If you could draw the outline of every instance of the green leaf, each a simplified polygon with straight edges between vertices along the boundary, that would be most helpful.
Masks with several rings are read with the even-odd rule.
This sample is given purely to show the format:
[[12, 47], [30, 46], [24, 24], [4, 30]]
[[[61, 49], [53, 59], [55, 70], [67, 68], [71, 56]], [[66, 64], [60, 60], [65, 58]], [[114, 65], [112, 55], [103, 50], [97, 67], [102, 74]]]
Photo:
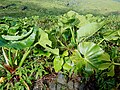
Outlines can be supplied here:
[[47, 47], [47, 45], [51, 47], [52, 46], [52, 42], [49, 40], [48, 36], [47, 32], [46, 34], [43, 30], [40, 30], [40, 37], [39, 44], [45, 48]]
[[94, 73], [94, 69], [90, 67], [92, 66], [88, 63], [86, 63], [85, 66], [85, 73], [86, 71], [87, 75], [90, 75]]
[[67, 14], [68, 17], [74, 17], [75, 21], [80, 22], [75, 24], [78, 28], [84, 25], [89, 23], [89, 22], [84, 15], [80, 15], [77, 13], [73, 11], [69, 11]]
[[78, 50], [74, 50], [72, 56], [71, 54], [70, 59], [74, 64], [75, 68], [75, 72], [77, 71], [81, 72], [79, 71], [82, 70], [84, 65], [85, 65], [85, 61], [83, 57], [82, 59], [82, 57]]
[[67, 12], [67, 16], [70, 17], [72, 17], [76, 15], [77, 13], [76, 12], [71, 10], [72, 11]]
[[[83, 56], [83, 57], [86, 62], [85, 70], [90, 70], [88, 71], [92, 70], [91, 71], [94, 69], [98, 70], [99, 68], [103, 70], [104, 69], [108, 68], [108, 67], [110, 64], [110, 57], [109, 56], [105, 56], [108, 54], [103, 55], [104, 53], [104, 52], [99, 46], [92, 42], [83, 42], [79, 44], [78, 49]], [[109, 64], [103, 67], [103, 63], [105, 65], [106, 62]]]
[[45, 48], [45, 50], [57, 55], [59, 55], [59, 49], [54, 49], [50, 48], [52, 47], [52, 42], [49, 40], [48, 35], [47, 33], [42, 30], [39, 30], [40, 36], [40, 38], [37, 44], [38, 44]]
[[33, 43], [35, 39], [36, 33], [35, 29], [34, 31], [30, 36], [25, 39], [18, 41], [12, 41], [6, 45], [9, 47], [17, 49], [22, 49], [28, 47], [30, 47]]
[[112, 76], [112, 78], [115, 74], [114, 69], [114, 65], [111, 65], [108, 70], [110, 71], [108, 72], [107, 73], [108, 76]]
[[103, 34], [104, 39], [108, 41], [111, 40], [118, 40], [120, 38], [119, 33], [120, 29], [119, 31], [115, 30], [117, 31], [109, 30], [104, 33]]
[[67, 56], [68, 56], [68, 50], [67, 50], [63, 52], [62, 57]]
[[2, 64], [0, 64], [0, 68], [4, 68]]
[[74, 65], [71, 61], [68, 60], [68, 62], [67, 60], [63, 66], [63, 69], [68, 71], [69, 73], [70, 68], [71, 70]]
[[19, 26], [14, 26], [12, 27], [11, 27], [8, 29], [8, 33], [10, 34], [14, 34], [18, 31], [16, 30], [19, 29]]
[[0, 38], [0, 47], [1, 47], [5, 46], [8, 42], [1, 37]]
[[119, 29], [118, 34], [120, 37], [120, 31]]
[[50, 57], [51, 53], [47, 52], [37, 48], [38, 49], [34, 50], [34, 55], [37, 56], [43, 56]]
[[86, 37], [88, 38], [89, 37], [96, 33], [104, 24], [104, 22], [99, 23], [95, 22], [94, 22], [87, 24], [79, 28], [79, 30], [77, 30], [77, 38], [78, 42], [82, 41], [80, 40]]
[[31, 35], [30, 35], [24, 39], [23, 40], [15, 41], [6, 41], [5, 39], [1, 38], [0, 39], [0, 47], [4, 47], [18, 49], [22, 49], [28, 47], [30, 47], [33, 43], [35, 39], [36, 34], [36, 30], [34, 27], [34, 29]]
[[2, 35], [2, 38], [6, 40], [13, 40], [13, 41], [17, 40], [21, 40], [27, 37], [33, 32], [33, 27], [29, 32], [21, 36], [12, 36], [6, 35]]
[[0, 24], [0, 30], [8, 30], [9, 26], [5, 24]]
[[76, 14], [76, 18], [80, 21], [77, 26], [79, 29], [82, 25], [83, 26], [90, 23], [89, 19], [88, 21], [87, 18], [83, 15]]
[[59, 55], [59, 49], [52, 49], [48, 47], [46, 47], [45, 51], [47, 51], [57, 55]]
[[60, 56], [56, 56], [58, 57], [55, 57], [54, 61], [53, 61], [55, 72], [59, 72], [62, 68], [63, 62], [64, 64], [63, 58], [60, 58]]
[[100, 62], [97, 64], [101, 64], [98, 66], [99, 70], [103, 70], [109, 68], [109, 67], [112, 63], [111, 62], [110, 57], [108, 53], [103, 53], [99, 58]]

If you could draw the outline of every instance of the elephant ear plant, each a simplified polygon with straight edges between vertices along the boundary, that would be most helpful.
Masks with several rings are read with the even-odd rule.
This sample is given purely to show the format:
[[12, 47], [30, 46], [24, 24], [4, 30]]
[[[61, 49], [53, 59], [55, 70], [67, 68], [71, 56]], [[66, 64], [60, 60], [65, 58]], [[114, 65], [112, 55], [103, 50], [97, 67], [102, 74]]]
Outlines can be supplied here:
[[[84, 39], [91, 37], [93, 35], [104, 26], [106, 22], [104, 21], [98, 23], [97, 22], [93, 22], [89, 24], [87, 24], [79, 28], [79, 30], [77, 32], [77, 38], [78, 42], [80, 42], [78, 46], [78, 50], [83, 57], [83, 61], [85, 62], [84, 66], [86, 67], [84, 68], [87, 73], [92, 72], [94, 72], [94, 70], [99, 71], [99, 70], [110, 69], [111, 68], [112, 69], [111, 70], [107, 72], [108, 76], [114, 76], [114, 68], [112, 68], [110, 67], [114, 67], [114, 65], [116, 65], [116, 63], [114, 63], [114, 62], [110, 60], [110, 57], [108, 53], [107, 53], [101, 48], [100, 48], [99, 44], [105, 39], [103, 39], [97, 44], [96, 44], [92, 42], [81, 42], [81, 38]], [[117, 64], [118, 66], [119, 64], [119, 63]]]
[[[11, 77], [8, 81], [11, 80], [9, 81], [14, 81], [11, 79], [17, 78], [15, 79], [19, 81], [22, 78], [18, 75], [16, 75], [17, 68], [20, 68], [23, 64], [25, 60], [29, 54], [32, 48], [32, 46], [34, 43], [36, 35], [36, 31], [35, 27], [31, 27], [28, 29], [28, 33], [27, 30], [23, 31], [22, 31], [21, 35], [19, 34], [17, 34], [17, 32], [19, 33], [20, 31], [15, 32], [14, 35], [8, 32], [6, 34], [4, 32], [1, 36], [0, 34], [0, 46], [2, 50], [1, 50], [4, 57], [4, 62], [1, 63], [2, 68], [4, 68]], [[5, 27], [8, 25], [2, 24], [1, 23], [1, 27]], [[10, 28], [8, 28], [7, 31], [9, 31]], [[28, 87], [26, 83], [25, 85]]]
[[[28, 57], [31, 52], [32, 54], [32, 50], [33, 52], [35, 48], [40, 49], [39, 47], [45, 48], [43, 52], [46, 51], [53, 54], [58, 55], [59, 55], [59, 49], [54, 48], [50, 48], [52, 47], [52, 42], [50, 41], [47, 33], [41, 29], [37, 27], [35, 23], [32, 25], [26, 22], [31, 20], [26, 19], [22, 19], [22, 23], [20, 23], [21, 19], [16, 22], [15, 23], [13, 18], [13, 21], [11, 25], [9, 25], [10, 23], [11, 22], [7, 23], [6, 20], [4, 24], [0, 24], [0, 31], [1, 29], [0, 38], [0, 42], [1, 52], [4, 58], [4, 59], [2, 63], [0, 63], [0, 67], [6, 70], [7, 74], [8, 74], [7, 79], [9, 78], [8, 82], [12, 82], [13, 84], [15, 83], [14, 80], [15, 78], [18, 81], [22, 81], [22, 82], [26, 88], [28, 90], [30, 89], [26, 82], [22, 79], [21, 74], [18, 73], [19, 69], [23, 66], [23, 64]], [[34, 19], [33, 17], [32, 19]], [[35, 18], [36, 20], [36, 17]], [[8, 86], [9, 88], [9, 85]]]
[[[69, 77], [76, 74], [81, 76], [81, 78], [83, 77], [87, 78], [92, 76], [92, 75], [96, 76], [100, 72], [104, 72], [105, 77], [111, 77], [115, 76], [115, 65], [120, 66], [119, 62], [115, 63], [117, 58], [119, 61], [119, 51], [117, 50], [119, 46], [120, 42], [119, 43], [120, 37], [120, 29], [112, 30], [112, 29], [111, 25], [106, 25], [110, 22], [105, 17], [95, 16], [91, 14], [84, 15], [80, 15], [77, 13], [73, 11], [69, 11], [69, 12], [63, 15], [55, 17], [56, 18], [51, 18], [50, 21], [46, 19], [44, 21], [40, 21], [38, 17], [37, 17], [18, 19], [7, 18], [1, 19], [0, 24], [0, 80], [0, 86], [1, 90], [5, 90], [3, 89], [10, 90], [8, 89], [15, 90], [30, 90], [33, 83], [33, 82], [39, 78], [42, 78], [43, 75], [50, 74], [56, 74], [60, 72], [64, 74]], [[111, 47], [111, 42], [113, 45], [113, 41], [115, 43], [116, 47]], [[2, 77], [1, 73], [5, 74]], [[45, 71], [49, 69], [48, 73]], [[100, 79], [98, 82], [101, 83]], [[110, 29], [105, 29], [108, 28]]]
[[[104, 38], [97, 43], [97, 44], [91, 41], [87, 41], [91, 39], [92, 35], [93, 36], [99, 31], [108, 23], [107, 20], [102, 20], [100, 17], [96, 18], [91, 15], [85, 15], [87, 16], [80, 15], [77, 13], [73, 11], [71, 11], [67, 13], [60, 17], [58, 25], [60, 29], [61, 37], [65, 38], [64, 39], [58, 38], [61, 45], [65, 50], [61, 56], [56, 56], [53, 63], [55, 71], [58, 72], [63, 69], [64, 70], [70, 73], [77, 72], [75, 73], [79, 72], [84, 74], [88, 76], [87, 77], [96, 72], [96, 73], [103, 70], [107, 70], [107, 72], [106, 72], [108, 76], [114, 76], [114, 66], [116, 65], [120, 65], [119, 63], [116, 63], [110, 59], [110, 55], [102, 49], [100, 44], [105, 40], [112, 39], [111, 37], [117, 39], [120, 37], [119, 35], [119, 31], [115, 31], [107, 34], [107, 33], [108, 32], [104, 33]], [[93, 41], [95, 40], [93, 39], [92, 39]], [[69, 38], [69, 42], [68, 40]]]

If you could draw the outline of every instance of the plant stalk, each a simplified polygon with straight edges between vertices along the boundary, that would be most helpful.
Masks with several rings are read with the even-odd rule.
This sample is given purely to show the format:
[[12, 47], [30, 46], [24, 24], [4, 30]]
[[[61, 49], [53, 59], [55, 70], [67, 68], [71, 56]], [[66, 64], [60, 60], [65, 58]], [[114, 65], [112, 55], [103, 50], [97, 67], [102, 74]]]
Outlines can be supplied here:
[[9, 59], [7, 57], [3, 47], [2, 48], [3, 55], [5, 59], [7, 65], [9, 65]]
[[28, 85], [22, 78], [20, 75], [20, 79], [22, 79], [23, 80], [23, 84], [26, 86], [27, 90], [31, 90], [30, 89]]
[[11, 50], [10, 48], [8, 53], [9, 59], [9, 63], [13, 68], [13, 62], [11, 58]]
[[119, 65], [120, 67], [120, 63], [112, 63], [115, 65]]
[[75, 40], [74, 31], [73, 32], [72, 28], [70, 28], [72, 36], [71, 40], [72, 39], [71, 41], [75, 44]]
[[104, 41], [104, 39], [100, 40], [100, 42], [96, 45], [98, 45]]
[[25, 60], [29, 54], [31, 50], [29, 49], [28, 49], [23, 56], [19, 64], [19, 66], [20, 68], [23, 64]]

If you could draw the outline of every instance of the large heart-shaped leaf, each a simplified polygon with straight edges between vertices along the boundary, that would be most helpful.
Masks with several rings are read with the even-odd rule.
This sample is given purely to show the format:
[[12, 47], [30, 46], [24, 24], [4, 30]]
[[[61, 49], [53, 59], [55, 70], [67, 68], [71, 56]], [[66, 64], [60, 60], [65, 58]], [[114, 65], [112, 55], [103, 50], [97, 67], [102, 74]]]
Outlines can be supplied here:
[[[78, 49], [83, 56], [84, 59], [86, 63], [85, 66], [85, 70], [88, 71], [93, 71], [93, 69], [101, 69], [101, 70], [105, 69], [109, 67], [109, 65], [111, 65], [110, 61], [110, 57], [108, 56], [105, 57], [103, 54], [104, 54], [104, 52], [99, 46], [99, 45], [94, 44], [96, 43], [90, 42], [83, 42], [79, 44]], [[105, 64], [107, 61], [107, 65]], [[102, 66], [105, 65], [107, 66]]]
[[104, 22], [99, 23], [95, 22], [93, 22], [88, 24], [87, 24], [79, 28], [79, 30], [77, 30], [77, 39], [79, 43], [83, 38], [92, 36], [94, 34], [104, 25]]
[[35, 39], [36, 33], [37, 32], [33, 32], [30, 36], [25, 39], [18, 41], [9, 41], [11, 42], [7, 44], [7, 46], [13, 48], [18, 49], [22, 49], [28, 47], [30, 47], [33, 43]]
[[[36, 29], [34, 28], [33, 32], [27, 37], [22, 39], [22, 40], [15, 41], [11, 40], [7, 40], [7, 41], [1, 37], [0, 40], [0, 47], [4, 47], [18, 49], [22, 49], [28, 47], [30, 47], [33, 43], [35, 39], [36, 33]], [[30, 30], [30, 32], [31, 32], [31, 31]]]
[[21, 40], [27, 37], [33, 32], [33, 27], [29, 32], [21, 36], [12, 36], [6, 35], [2, 35], [2, 38], [6, 40], [13, 40], [13, 41], [17, 40]]

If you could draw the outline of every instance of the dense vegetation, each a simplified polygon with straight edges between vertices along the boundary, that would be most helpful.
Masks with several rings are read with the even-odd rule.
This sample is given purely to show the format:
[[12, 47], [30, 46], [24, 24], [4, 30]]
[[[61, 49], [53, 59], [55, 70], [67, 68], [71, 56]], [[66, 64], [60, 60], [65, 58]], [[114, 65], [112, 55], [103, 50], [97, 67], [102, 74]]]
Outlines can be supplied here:
[[[44, 83], [45, 78], [47, 78], [47, 75], [57, 75], [61, 73], [65, 76], [68, 81], [72, 78], [73, 79], [77, 78], [79, 83], [84, 85], [85, 90], [89, 88], [91, 90], [112, 90], [110, 89], [116, 90], [120, 88], [120, 71], [119, 73], [120, 67], [120, 15], [112, 15], [107, 17], [101, 16], [94, 16], [91, 14], [84, 15], [80, 15], [74, 11], [70, 11], [63, 15], [51, 17], [47, 17], [41, 18], [37, 16], [32, 17], [28, 18], [22, 18], [24, 19], [16, 18], [4, 17], [0, 19], [0, 58], [0, 90], [28, 90], [33, 89], [35, 81], [41, 80], [41, 85], [44, 84], [41, 88], [48, 87]], [[51, 78], [53, 77], [49, 77], [49, 79]]]

